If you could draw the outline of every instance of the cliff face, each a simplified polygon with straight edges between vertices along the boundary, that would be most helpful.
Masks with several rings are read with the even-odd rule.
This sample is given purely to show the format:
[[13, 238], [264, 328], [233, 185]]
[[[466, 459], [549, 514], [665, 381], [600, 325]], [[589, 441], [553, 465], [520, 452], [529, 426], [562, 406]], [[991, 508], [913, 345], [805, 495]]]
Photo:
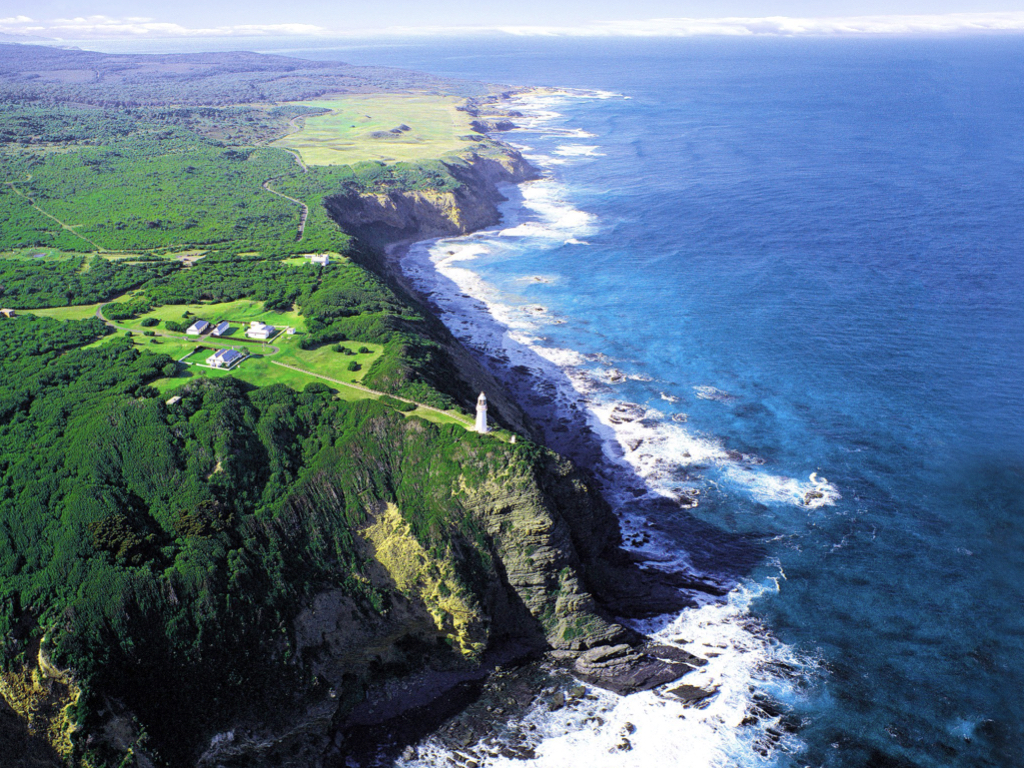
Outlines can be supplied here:
[[[327, 743], [331, 723], [342, 720], [366, 687], [425, 669], [456, 671], [476, 668], [487, 652], [513, 642], [518, 648], [579, 650], [631, 640], [633, 634], [604, 616], [590, 590], [587, 573], [604, 567], [603, 557], [618, 544], [618, 527], [611, 510], [579, 470], [553, 453], [531, 445], [510, 446], [498, 438], [451, 432], [443, 436], [433, 426], [384, 415], [371, 419], [365, 434], [339, 445], [292, 495], [277, 523], [300, 549], [307, 535], [331, 539], [337, 518], [354, 493], [359, 493], [360, 522], [352, 528], [356, 589], [349, 575], [340, 573], [301, 603], [286, 632], [294, 638], [295, 662], [311, 683], [295, 701], [300, 702], [286, 721], [272, 728], [265, 723], [238, 721], [205, 752], [202, 766], [269, 765], [287, 749], [302, 751], [309, 766]], [[398, 484], [414, 486], [394, 493], [380, 490]]]
[[515, 183], [538, 177], [535, 170], [516, 151], [508, 150], [507, 154], [494, 156], [473, 155], [447, 164], [449, 174], [460, 184], [455, 191], [422, 190], [340, 194], [326, 198], [324, 203], [330, 215], [343, 229], [371, 246], [378, 247], [405, 240], [416, 240], [463, 234], [497, 224], [500, 219], [498, 204], [505, 200], [496, 187], [501, 183]]
[[[439, 237], [461, 235], [500, 223], [499, 204], [506, 199], [499, 190], [500, 184], [517, 183], [540, 177], [538, 172], [515, 150], [506, 147], [502, 153], [485, 156], [476, 154], [446, 163], [447, 172], [459, 185], [454, 191], [420, 190], [397, 190], [369, 193], [350, 192], [325, 198], [324, 204], [330, 215], [346, 232], [355, 236], [365, 247], [361, 260], [363, 264], [386, 279], [393, 288], [411, 302], [423, 303], [403, 275], [396, 261], [396, 248], [415, 241]], [[528, 418], [516, 402], [484, 367], [438, 322], [437, 335], [459, 378], [467, 386], [446, 391], [471, 412], [479, 392], [486, 391], [493, 416], [503, 425], [523, 435], [537, 436]]]

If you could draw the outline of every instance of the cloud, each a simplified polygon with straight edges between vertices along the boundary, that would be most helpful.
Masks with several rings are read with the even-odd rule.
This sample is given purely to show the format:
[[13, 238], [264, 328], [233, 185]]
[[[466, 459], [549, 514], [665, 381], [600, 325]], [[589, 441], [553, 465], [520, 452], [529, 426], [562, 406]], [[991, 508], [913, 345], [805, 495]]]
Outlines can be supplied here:
[[787, 17], [666, 18], [645, 20], [599, 21], [573, 27], [509, 26], [500, 30], [512, 35], [598, 37], [685, 37], [705, 35], [734, 36], [823, 36], [945, 34], [972, 32], [1024, 32], [1024, 12], [929, 15], [899, 15], [807, 18]]
[[394, 27], [373, 30], [335, 29], [313, 24], [246, 24], [199, 28], [142, 17], [115, 18], [104, 16], [79, 17], [42, 21], [23, 16], [0, 18], [0, 32], [12, 34], [28, 33], [72, 40], [95, 38], [154, 37], [306, 36], [315, 37], [340, 37], [358, 35], [506, 34], [516, 36], [577, 37], [686, 37], [712, 35], [742, 37], [765, 36], [848, 36], [1024, 32], [1024, 12], [970, 13], [935, 15], [891, 15], [836, 17], [782, 17], [665, 18], [641, 20], [595, 21], [573, 26]]
[[34, 21], [23, 15], [12, 19], [0, 19], [0, 32], [15, 34], [31, 33], [61, 39], [77, 40], [95, 38], [147, 37], [201, 37], [295, 35], [321, 36], [337, 34], [322, 26], [307, 24], [246, 24], [203, 28], [187, 27], [177, 23], [157, 21], [151, 18], [139, 17], [113, 18], [105, 16], [95, 16], [53, 19], [48, 21]]

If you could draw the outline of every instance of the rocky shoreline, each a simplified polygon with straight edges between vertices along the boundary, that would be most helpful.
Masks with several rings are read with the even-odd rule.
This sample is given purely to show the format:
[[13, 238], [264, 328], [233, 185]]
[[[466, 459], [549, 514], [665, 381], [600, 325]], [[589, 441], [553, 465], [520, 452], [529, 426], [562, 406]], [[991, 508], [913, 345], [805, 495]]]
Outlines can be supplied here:
[[[472, 754], [503, 719], [514, 719], [547, 695], [551, 707], [570, 706], [587, 696], [588, 684], [623, 696], [666, 686], [707, 663], [677, 646], [654, 644], [630, 629], [613, 634], [582, 639], [576, 646], [545, 651], [535, 646], [517, 646], [492, 650], [493, 660], [470, 672], [456, 675], [426, 671], [379, 687], [338, 725], [329, 761], [338, 767], [350, 761], [360, 765], [380, 764], [381, 755], [411, 758], [417, 754], [414, 744], [432, 733], [463, 756], [462, 766], [477, 764]], [[413, 243], [440, 237], [464, 235], [500, 223], [499, 203], [505, 200], [500, 186], [539, 178], [539, 172], [510, 147], [507, 162], [474, 158], [459, 168], [466, 191], [435, 200], [419, 194], [393, 193], [389, 197], [351, 201], [347, 213], [339, 216], [342, 206], [331, 210], [337, 220], [376, 248], [376, 269], [421, 304], [440, 314], [427, 297], [418, 293], [399, 265]], [[462, 376], [487, 393], [503, 421], [572, 459], [585, 470], [606, 461], [599, 437], [591, 431], [584, 414], [561, 412], [541, 381], [513, 370], [504, 359], [481, 359], [452, 337], [448, 349]], [[587, 574], [603, 613], [626, 618], [645, 618], [678, 611], [691, 603], [681, 590], [692, 587], [721, 594], [703, 583], [696, 585], [677, 575], [641, 569], [617, 543], [613, 552], [605, 552], [607, 572]], [[715, 692], [681, 684], [666, 694], [687, 705], [698, 705]], [[515, 739], [495, 748], [505, 757], [529, 758], [530, 749], [514, 747]], [[486, 703], [500, 698], [506, 706]]]

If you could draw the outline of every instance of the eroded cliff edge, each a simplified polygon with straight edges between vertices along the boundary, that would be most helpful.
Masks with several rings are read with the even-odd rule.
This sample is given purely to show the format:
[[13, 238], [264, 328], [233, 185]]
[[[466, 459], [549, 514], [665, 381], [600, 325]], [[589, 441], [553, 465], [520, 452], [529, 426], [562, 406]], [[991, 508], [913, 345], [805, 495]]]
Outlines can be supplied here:
[[325, 198], [324, 203], [330, 215], [343, 229], [378, 251], [395, 243], [464, 234], [498, 224], [500, 220], [498, 205], [505, 200], [498, 186], [539, 178], [539, 173], [514, 149], [507, 147], [501, 151], [469, 155], [444, 162], [447, 172], [456, 183], [453, 190], [384, 190], [377, 192], [345, 192]]

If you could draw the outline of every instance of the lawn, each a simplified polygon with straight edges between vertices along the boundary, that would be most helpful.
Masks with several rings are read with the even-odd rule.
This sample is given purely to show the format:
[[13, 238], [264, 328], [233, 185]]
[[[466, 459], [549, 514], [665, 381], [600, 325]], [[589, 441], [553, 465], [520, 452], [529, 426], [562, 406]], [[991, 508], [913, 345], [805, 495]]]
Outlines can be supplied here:
[[[372, 363], [382, 352], [382, 345], [346, 342], [350, 348], [368, 347], [372, 352], [348, 356], [333, 350], [333, 344], [316, 350], [302, 350], [294, 337], [282, 339], [280, 352], [275, 355], [254, 354], [230, 371], [225, 371], [193, 365], [180, 365], [177, 376], [159, 379], [151, 383], [163, 394], [168, 394], [193, 378], [199, 376], [219, 377], [229, 375], [257, 386], [266, 386], [280, 383], [300, 391], [309, 383], [324, 383], [341, 399], [348, 401], [378, 398], [378, 394], [324, 379], [323, 376], [343, 382], [358, 383]], [[188, 350], [203, 346], [202, 342], [192, 342], [135, 336], [135, 342], [138, 347], [171, 355], [175, 359], [180, 359]], [[421, 407], [405, 414], [441, 424], [456, 424], [471, 429], [473, 422], [471, 418], [451, 413], [443, 413]], [[353, 372], [347, 370], [348, 361], [360, 362], [361, 370]], [[187, 362], [203, 361], [210, 352], [205, 350]], [[274, 361], [304, 369], [307, 373], [275, 365]]]
[[[86, 319], [95, 316], [96, 310], [106, 302], [92, 304], [72, 306], [48, 308], [36, 308], [21, 310], [18, 311], [35, 315], [47, 317], [59, 320], [79, 320]], [[116, 298], [112, 301], [121, 301], [126, 299], [131, 294], [125, 294]]]
[[55, 248], [43, 247], [35, 247], [31, 248], [17, 248], [0, 252], [0, 259], [9, 259], [28, 260], [36, 262], [46, 262], [56, 260], [62, 260], [76, 257], [82, 255], [80, 252], [65, 252]]
[[[301, 392], [308, 383], [323, 383], [336, 392], [339, 398], [349, 401], [365, 399], [377, 399], [377, 394], [329, 382], [317, 376], [274, 365], [270, 361], [278, 358], [261, 354], [254, 354], [231, 370], [227, 371], [193, 365], [180, 365], [178, 373], [175, 377], [159, 379], [151, 383], [163, 394], [170, 392], [197, 376], [220, 377], [229, 375], [257, 386], [266, 386], [274, 384], [283, 384]], [[177, 358], [185, 353], [177, 354], [178, 350], [171, 351], [170, 345], [161, 346], [157, 345], [153, 346], [136, 342], [139, 347], [170, 354]], [[209, 352], [204, 352], [188, 360], [202, 361]]]
[[[276, 361], [345, 382], [359, 383], [375, 360], [381, 355], [383, 347], [379, 344], [351, 341], [341, 342], [340, 346], [354, 352], [351, 356], [333, 350], [335, 345], [324, 345], [316, 349], [304, 350], [299, 347], [297, 337], [285, 337], [279, 340], [280, 353], [271, 358]], [[358, 371], [348, 371], [348, 365], [354, 361], [361, 367]], [[358, 353], [361, 348], [371, 349], [370, 353]]]
[[[118, 323], [134, 330], [145, 331], [141, 323], [144, 318], [156, 318], [162, 322], [168, 320], [190, 324], [196, 317], [215, 323], [226, 320], [237, 325], [231, 337], [225, 337], [223, 341], [244, 338], [244, 333], [241, 325], [257, 320], [279, 327], [291, 326], [302, 332], [305, 327], [305, 321], [297, 311], [280, 312], [265, 310], [263, 302], [250, 299], [240, 299], [228, 302], [162, 306], [136, 318]], [[151, 330], [165, 331], [162, 324]], [[185, 317], [186, 312], [192, 313], [189, 317]]]
[[82, 320], [94, 316], [97, 308], [103, 304], [93, 304], [90, 305], [50, 308], [19, 310], [17, 311], [30, 314], [47, 317], [63, 321], [68, 320]]
[[[280, 260], [282, 264], [298, 267], [313, 265], [308, 254], [291, 257]], [[330, 263], [336, 263], [340, 261], [348, 261], [348, 258], [338, 253], [332, 252], [327, 252], [330, 258]]]
[[[305, 118], [300, 130], [274, 142], [271, 146], [296, 150], [307, 165], [340, 165], [375, 159], [386, 162], [427, 160], [462, 151], [471, 146], [472, 142], [459, 137], [472, 133], [470, 115], [455, 108], [462, 101], [456, 98], [427, 95], [355, 95], [344, 99], [303, 102], [303, 105], [331, 109], [330, 114]], [[403, 126], [409, 128], [395, 133], [390, 132]]]

